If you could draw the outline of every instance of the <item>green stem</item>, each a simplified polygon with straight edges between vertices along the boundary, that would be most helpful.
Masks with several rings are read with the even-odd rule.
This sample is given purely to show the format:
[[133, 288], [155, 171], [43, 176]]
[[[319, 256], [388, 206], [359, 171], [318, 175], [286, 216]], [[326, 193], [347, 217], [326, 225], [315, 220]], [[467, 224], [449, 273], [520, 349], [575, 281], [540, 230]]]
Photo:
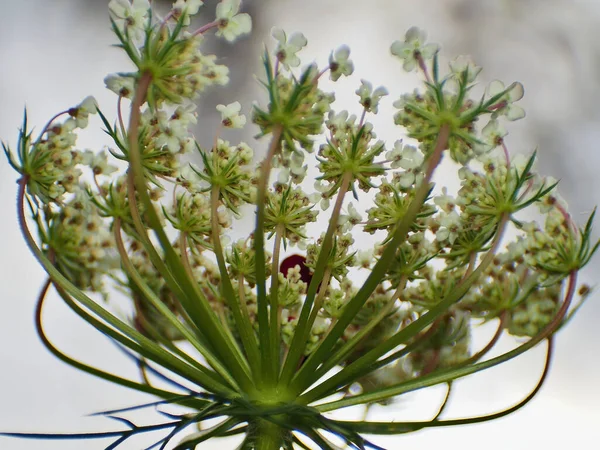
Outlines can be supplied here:
[[378, 402], [404, 393], [421, 389], [438, 384], [448, 382], [495, 366], [510, 360], [529, 350], [552, 335], [560, 325], [571, 303], [576, 288], [577, 271], [572, 271], [569, 277], [568, 286], [563, 304], [553, 319], [542, 331], [525, 343], [512, 350], [494, 358], [465, 367], [451, 368], [434, 372], [434, 373], [376, 391], [371, 393], [358, 395], [352, 398], [324, 404], [317, 407], [318, 411], [325, 412], [358, 404]]
[[[220, 188], [215, 185], [211, 191], [211, 219], [213, 251], [216, 257], [221, 277], [221, 291], [233, 315], [236, 325], [241, 337], [242, 344], [246, 352], [249, 364], [256, 379], [258, 374], [260, 361], [259, 350], [255, 339], [255, 335], [250, 322], [245, 315], [242, 314], [240, 305], [229, 276], [225, 262], [224, 254], [220, 238], [220, 231], [218, 221], [218, 207], [220, 192]], [[229, 332], [230, 339], [235, 342], [230, 330]], [[217, 154], [215, 149], [213, 154]]]
[[244, 278], [243, 274], [239, 274], [238, 279], [238, 296], [240, 304], [240, 308], [242, 313], [247, 321], [251, 323], [251, 321], [246, 299], [245, 296], [245, 289]]
[[338, 225], [339, 219], [344, 198], [350, 186], [352, 178], [352, 173], [348, 172], [343, 175], [340, 187], [325, 236], [320, 250], [315, 269], [300, 315], [282, 372], [280, 383], [286, 386], [290, 382], [296, 371], [300, 360], [303, 355], [306, 348], [306, 342], [309, 333], [316, 318], [316, 314], [311, 314], [318, 288], [324, 278], [327, 265], [331, 256], [330, 254], [333, 244], [333, 237]]
[[279, 224], [276, 228], [272, 262], [270, 294], [270, 341], [272, 357], [271, 370], [273, 379], [276, 379], [279, 374], [280, 364], [281, 343], [280, 332], [281, 325], [280, 310], [278, 295], [279, 281], [279, 264], [282, 236], [285, 229], [283, 225]]
[[293, 390], [300, 393], [311, 384], [310, 380], [319, 365], [328, 359], [330, 352], [344, 332], [382, 280], [394, 258], [398, 247], [405, 241], [406, 237], [425, 201], [431, 189], [430, 183], [434, 172], [441, 160], [443, 152], [446, 149], [449, 137], [449, 125], [443, 125], [440, 130], [434, 151], [428, 159], [426, 173], [404, 217], [394, 232], [393, 237], [386, 247], [382, 255], [373, 268], [369, 276], [359, 291], [345, 307], [341, 317], [329, 334], [321, 343], [316, 351], [312, 353], [294, 378]]
[[342, 347], [334, 353], [334, 355], [325, 362], [314, 375], [313, 380], [316, 381], [326, 374], [330, 369], [334, 367], [346, 358], [351, 353], [354, 348], [360, 344], [368, 335], [391, 311], [405, 286], [407, 281], [407, 277], [403, 276], [398, 287], [386, 305], [382, 309], [377, 316], [370, 321], [367, 325], [362, 328], [350, 339], [342, 345]]
[[407, 341], [433, 322], [464, 296], [493, 260], [507, 224], [509, 217], [506, 213], [501, 219], [492, 245], [478, 267], [469, 276], [465, 278], [439, 303], [418, 319], [402, 329], [390, 338], [376, 347], [320, 385], [302, 396], [304, 402], [309, 403], [325, 395], [333, 389], [344, 385], [350, 380], [354, 380], [357, 374], [374, 363], [382, 356]]
[[[233, 389], [237, 389], [237, 384], [231, 377], [225, 368], [209, 349], [202, 345], [191, 332], [168, 307], [156, 295], [143, 279], [130, 260], [123, 243], [121, 233], [120, 219], [116, 218], [113, 225], [113, 232], [120, 257], [126, 272], [131, 278], [144, 296], [161, 315], [200, 353], [213, 368]], [[208, 376], [212, 378], [212, 383], [222, 392], [234, 393], [229, 388], [216, 381], [214, 376], [214, 372], [208, 371], [201, 363], [195, 362], [196, 367]], [[181, 248], [182, 255], [186, 252], [186, 248]], [[184, 238], [182, 243], [186, 243]]]
[[[118, 318], [89, 297], [79, 289], [56, 268], [53, 263], [37, 245], [27, 226], [24, 210], [24, 201], [27, 178], [23, 178], [19, 181], [18, 202], [18, 216], [21, 229], [27, 244], [37, 259], [51, 278], [60, 296], [74, 312], [99, 331], [137, 353], [143, 357], [156, 362], [172, 372], [185, 378], [205, 388], [196, 376], [199, 372], [201, 378], [203, 374], [195, 367], [192, 367], [144, 336], [128, 324]], [[78, 302], [103, 320], [98, 319], [77, 304]]]
[[280, 450], [284, 443], [284, 430], [278, 425], [265, 419], [259, 419], [256, 424], [254, 432], [255, 434], [255, 450]]
[[265, 246], [264, 237], [265, 208], [268, 185], [272, 166], [272, 160], [278, 152], [280, 148], [283, 129], [282, 125], [275, 125], [272, 130], [272, 139], [266, 157], [263, 161], [261, 166], [257, 189], [257, 201], [256, 224], [254, 235], [254, 241], [256, 270], [257, 310], [259, 330], [259, 338], [261, 353], [261, 366], [263, 379], [274, 381], [273, 372], [269, 370], [270, 364], [273, 358], [270, 342], [269, 319], [266, 290]]
[[484, 357], [495, 345], [498, 341], [502, 335], [508, 318], [508, 311], [503, 311], [499, 318], [499, 322], [498, 327], [494, 335], [490, 341], [478, 352], [462, 363], [460, 365], [469, 365], [475, 363]]
[[171, 392], [153, 387], [148, 384], [144, 384], [123, 378], [88, 365], [68, 356], [62, 352], [50, 341], [45, 332], [43, 325], [43, 307], [47, 292], [52, 280], [48, 279], [43, 287], [37, 302], [35, 316], [35, 324], [37, 333], [44, 346], [56, 357], [65, 363], [77, 369], [110, 382], [139, 391], [155, 395], [166, 400], [172, 399], [172, 403], [182, 404], [194, 408], [198, 408], [207, 404], [205, 400], [194, 398], [190, 399], [189, 396], [182, 396], [176, 393]]
[[[314, 303], [314, 306], [311, 312], [308, 323], [309, 323], [309, 327], [307, 327], [307, 333], [309, 334], [316, 319], [324, 303], [328, 285], [330, 281], [331, 275], [331, 270], [328, 266], [324, 272], [322, 282]], [[309, 337], [306, 335], [305, 340]]]
[[[134, 222], [143, 244], [153, 263], [181, 302], [183, 307], [199, 329], [209, 336], [218, 356], [227, 367], [238, 383], [244, 390], [253, 390], [253, 384], [250, 378], [248, 369], [238, 347], [225, 337], [226, 333], [207, 300], [197, 283], [188, 277], [181, 261], [173, 248], [150, 199], [143, 170], [138, 140], [140, 119], [140, 110], [152, 79], [151, 73], [144, 72], [138, 82], [131, 109], [128, 133], [129, 155], [129, 198]], [[145, 207], [148, 220], [158, 239], [164, 252], [168, 267], [164, 263], [149, 239], [136, 207], [136, 193]]]
[[377, 422], [335, 421], [340, 425], [348, 427], [357, 432], [361, 433], [385, 435], [399, 434], [417, 431], [424, 428], [462, 425], [480, 423], [497, 419], [508, 415], [518, 410], [524, 406], [535, 397], [543, 385], [549, 371], [552, 355], [553, 343], [552, 336], [548, 340], [546, 356], [543, 372], [537, 384], [530, 394], [518, 403], [511, 407], [502, 411], [495, 413], [477, 417], [443, 420], [438, 420], [437, 417], [430, 421], [418, 422]]

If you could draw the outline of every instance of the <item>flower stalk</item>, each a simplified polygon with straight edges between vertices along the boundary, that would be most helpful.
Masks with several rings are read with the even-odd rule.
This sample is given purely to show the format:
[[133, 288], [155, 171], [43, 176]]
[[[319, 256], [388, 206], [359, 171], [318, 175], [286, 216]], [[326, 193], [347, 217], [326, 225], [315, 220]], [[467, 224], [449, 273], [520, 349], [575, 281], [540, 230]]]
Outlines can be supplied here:
[[[571, 307], [577, 292], [584, 299], [590, 288], [577, 289], [578, 274], [600, 246], [590, 240], [594, 212], [583, 228], [578, 228], [556, 190], [557, 183], [536, 173], [535, 152], [528, 158], [510, 156], [502, 122], [523, 119], [521, 83], [492, 82], [479, 102], [468, 97], [481, 69], [464, 56], [452, 61], [447, 74], [440, 68], [437, 45], [426, 42], [425, 32], [413, 27], [389, 49], [407, 71], [421, 75], [421, 89], [399, 96], [393, 120], [399, 127], [393, 147], [378, 138], [371, 120], [390, 91], [361, 79], [355, 111], [335, 111], [335, 95], [320, 89], [327, 74], [334, 83], [354, 70], [347, 45], [332, 51], [324, 68], [314, 64], [301, 69], [298, 53], [308, 44], [303, 34], [274, 29], [275, 48], [263, 55], [268, 104], [253, 106], [251, 121], [260, 129], [257, 138], [269, 136], [265, 159], [255, 165], [253, 149], [245, 142], [231, 143], [223, 139], [223, 128], [238, 129], [247, 125], [241, 102], [215, 105], [221, 115], [211, 148], [202, 148], [189, 131], [197, 121], [194, 101], [207, 87], [227, 84], [229, 69], [201, 51], [202, 35], [212, 32], [231, 42], [250, 31], [251, 21], [238, 0], [220, 0], [214, 19], [194, 31], [190, 19], [200, 11], [201, 0], [177, 0], [165, 17], [158, 17], [147, 0], [110, 0], [112, 30], [135, 70], [107, 76], [105, 83], [118, 97], [113, 124], [91, 97], [53, 116], [34, 141], [25, 114], [15, 150], [2, 143], [8, 162], [19, 174], [17, 213], [24, 240], [48, 276], [36, 305], [36, 330], [44, 346], [59, 359], [85, 373], [157, 397], [159, 401], [101, 413], [128, 427], [113, 432], [68, 434], [0, 433], [11, 437], [61, 439], [114, 438], [113, 449], [139, 433], [163, 432], [155, 447], [192, 450], [210, 439], [240, 435], [240, 448], [249, 450], [328, 449], [342, 445], [364, 449], [382, 449], [360, 434], [400, 434], [432, 427], [477, 423], [500, 418], [523, 407], [537, 394], [548, 373], [554, 336], [580, 306]], [[487, 416], [445, 419], [453, 381], [509, 361], [547, 340], [547, 360], [537, 387], [515, 406]], [[45, 334], [42, 311], [50, 286], [80, 318], [113, 341], [140, 370], [139, 381], [87, 365], [59, 350]], [[406, 393], [441, 384], [448, 385], [447, 395], [429, 421], [375, 423], [366, 419], [372, 404], [390, 405]], [[107, 151], [77, 150], [76, 138], [96, 112], [110, 140]], [[159, 407], [169, 421], [139, 427], [120, 414], [148, 407]], [[499, 326], [490, 341], [479, 351], [472, 352], [472, 328], [496, 318]], [[247, 205], [255, 209], [255, 226], [251, 234], [233, 243], [228, 239]], [[444, 157], [454, 163], [460, 187], [452, 193], [434, 176]], [[519, 336], [522, 343], [506, 353], [485, 360], [502, 336]], [[331, 413], [358, 404], [364, 406], [364, 421], [340, 421]], [[96, 301], [95, 293], [130, 303], [132, 315], [124, 318], [107, 302]], [[521, 212], [536, 205], [544, 216], [541, 222], [524, 222]], [[185, 162], [181, 155], [197, 151], [199, 164]], [[320, 210], [327, 211], [327, 228], [317, 222]], [[124, 102], [131, 101], [127, 126]], [[126, 171], [110, 163], [121, 160]]]

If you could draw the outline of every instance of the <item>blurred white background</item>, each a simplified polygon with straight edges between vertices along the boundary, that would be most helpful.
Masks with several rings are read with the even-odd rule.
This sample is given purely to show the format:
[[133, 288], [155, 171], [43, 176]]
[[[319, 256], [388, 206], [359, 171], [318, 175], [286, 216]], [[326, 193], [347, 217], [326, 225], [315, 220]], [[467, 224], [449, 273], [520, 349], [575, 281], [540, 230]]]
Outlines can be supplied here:
[[[509, 83], [518, 79], [525, 85], [526, 95], [522, 102], [528, 118], [509, 127], [508, 145], [512, 152], [529, 152], [538, 147], [540, 172], [563, 180], [559, 187], [575, 218], [583, 221], [600, 199], [600, 156], [598, 151], [600, 98], [600, 2], [593, 0], [246, 0], [245, 7], [254, 15], [254, 35], [233, 47], [221, 42], [209, 43], [232, 69], [232, 85], [204, 97], [197, 139], [210, 141], [216, 117], [213, 105], [244, 99], [246, 111], [259, 91], [252, 75], [259, 74], [259, 55], [273, 25], [304, 33], [310, 42], [302, 60], [325, 62], [331, 50], [344, 43], [351, 46], [356, 75], [342, 85], [348, 95], [337, 94], [342, 107], [355, 108], [354, 92], [362, 77], [388, 88], [391, 95], [383, 101], [380, 116], [391, 113], [391, 102], [418, 81], [402, 72], [401, 65], [389, 55], [389, 45], [414, 24], [428, 31], [431, 41], [441, 44], [446, 60], [458, 54], [470, 54], [484, 69], [482, 82], [497, 78]], [[53, 358], [36, 338], [32, 321], [35, 299], [45, 277], [20, 237], [15, 212], [16, 175], [3, 159], [0, 163], [0, 199], [4, 211], [0, 225], [2, 249], [0, 261], [0, 427], [2, 431], [91, 431], [119, 427], [118, 423], [84, 416], [99, 410], [131, 405], [153, 399], [80, 373]], [[55, 112], [77, 104], [87, 95], [94, 95], [104, 110], [112, 111], [115, 97], [103, 87], [104, 75], [130, 68], [116, 47], [108, 26], [106, 0], [0, 0], [0, 138], [14, 147], [24, 105], [28, 107], [29, 121], [39, 129]], [[387, 448], [439, 448], [470, 450], [528, 449], [593, 446], [600, 435], [597, 424], [600, 419], [600, 357], [600, 294], [595, 291], [574, 321], [558, 337], [551, 375], [538, 397], [522, 411], [496, 422], [450, 429], [429, 430], [406, 436], [374, 440]], [[526, 395], [536, 382], [544, 359], [541, 347], [501, 367], [459, 382], [445, 417], [483, 414], [507, 407]], [[51, 338], [64, 350], [88, 362], [136, 378], [135, 366], [61, 304], [53, 293], [46, 309], [46, 327]], [[0, 438], [0, 449], [14, 450], [103, 449], [108, 442], [47, 442]], [[371, 418], [391, 418], [397, 411], [407, 418], [421, 411], [425, 401], [434, 409], [439, 390], [429, 394], [407, 396], [394, 410], [373, 408]], [[97, 148], [106, 143], [97, 119], [79, 141], [82, 148]], [[389, 143], [401, 137], [399, 129], [384, 124], [377, 133]], [[599, 258], [583, 272], [581, 280], [596, 285]], [[208, 1], [202, 23], [212, 20], [215, 1]], [[200, 448], [234, 448], [233, 441], [205, 445]], [[123, 449], [144, 449], [143, 441], [131, 441]], [[149, 420], [150, 413], [140, 413], [140, 421]]]

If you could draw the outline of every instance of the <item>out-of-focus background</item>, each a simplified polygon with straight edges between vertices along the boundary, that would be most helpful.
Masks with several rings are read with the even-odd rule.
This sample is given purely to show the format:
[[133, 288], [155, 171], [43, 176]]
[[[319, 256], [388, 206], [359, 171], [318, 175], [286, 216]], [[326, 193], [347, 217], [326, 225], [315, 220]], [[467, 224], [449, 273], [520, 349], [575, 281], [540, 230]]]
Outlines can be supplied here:
[[[417, 78], [403, 73], [399, 62], [389, 56], [389, 45], [413, 25], [426, 29], [431, 41], [441, 44], [446, 61], [459, 54], [470, 54], [484, 69], [482, 83], [497, 78], [509, 83], [518, 79], [525, 85], [526, 95], [522, 102], [528, 117], [509, 126], [508, 146], [512, 152], [530, 152], [537, 147], [540, 172], [561, 179], [560, 190], [576, 220], [583, 221], [600, 199], [600, 126], [600, 2], [593, 0], [246, 0], [243, 7], [254, 16], [253, 35], [233, 45], [209, 38], [207, 44], [232, 70], [232, 85], [212, 91], [202, 98], [197, 136], [201, 142], [211, 142], [218, 117], [213, 106], [240, 99], [248, 113], [252, 99], [262, 95], [253, 75], [260, 73], [259, 55], [274, 24], [289, 32], [303, 31], [310, 45], [302, 54], [304, 63], [315, 60], [324, 65], [331, 50], [345, 43], [351, 47], [356, 74], [341, 85], [347, 94], [338, 93], [336, 108], [357, 108], [354, 92], [362, 77], [389, 89], [391, 95], [383, 101], [380, 116], [392, 114], [391, 103], [403, 92], [417, 85]], [[17, 176], [2, 159], [0, 163], [0, 200], [3, 212], [0, 227], [0, 431], [90, 431], [119, 427], [118, 423], [84, 415], [100, 410], [131, 405], [152, 399], [77, 372], [49, 355], [35, 336], [32, 319], [34, 303], [44, 277], [19, 235], [14, 208]], [[52, 114], [79, 103], [86, 95], [94, 95], [104, 110], [113, 111], [116, 97], [105, 89], [102, 80], [107, 73], [129, 70], [128, 62], [112, 44], [116, 42], [108, 27], [106, 0], [0, 0], [0, 138], [14, 147], [25, 104], [31, 121], [39, 130]], [[600, 401], [600, 292], [594, 292], [570, 326], [559, 334], [550, 377], [537, 398], [522, 411], [496, 422], [450, 429], [429, 430], [406, 436], [375, 440], [387, 448], [437, 448], [469, 450], [560, 448], [564, 446], [593, 448], [599, 439]], [[482, 414], [507, 407], [526, 395], [536, 382], [544, 359], [542, 347], [505, 365], [457, 383], [446, 418]], [[87, 327], [52, 295], [46, 313], [47, 332], [62, 349], [87, 361], [135, 378], [137, 369], [100, 335]], [[372, 408], [370, 419], [423, 417], [425, 403], [432, 412], [441, 392], [410, 395], [390, 409]], [[103, 449], [107, 442], [42, 442], [0, 438], [0, 449], [14, 450]], [[97, 119], [78, 141], [83, 148], [97, 148], [106, 142]], [[389, 144], [401, 137], [400, 129], [389, 126], [390, 120], [377, 131]], [[600, 265], [598, 259], [582, 273], [582, 280], [595, 286]], [[199, 23], [212, 21], [216, 0], [207, 1]], [[124, 444], [125, 449], [145, 448], [146, 439]], [[218, 442], [220, 449], [234, 448], [234, 441]], [[151, 420], [151, 413], [140, 413], [141, 420]], [[218, 448], [213, 443], [201, 448]], [[251, 139], [252, 129], [243, 138]]]

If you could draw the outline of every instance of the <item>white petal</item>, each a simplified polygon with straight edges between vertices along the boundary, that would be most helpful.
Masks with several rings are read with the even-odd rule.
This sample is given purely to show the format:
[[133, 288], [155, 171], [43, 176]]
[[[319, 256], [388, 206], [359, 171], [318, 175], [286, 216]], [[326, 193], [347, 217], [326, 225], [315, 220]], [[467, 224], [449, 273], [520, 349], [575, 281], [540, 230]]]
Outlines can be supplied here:
[[415, 41], [424, 42], [426, 39], [426, 35], [425, 31], [421, 30], [417, 27], [411, 27], [406, 33], [405, 38], [406, 42], [411, 42]]
[[413, 184], [415, 180], [415, 175], [411, 172], [405, 172], [400, 176], [399, 183], [401, 187], [406, 188], [410, 188]]
[[278, 175], [277, 181], [282, 184], [287, 184], [289, 180], [290, 174], [290, 173], [288, 169], [281, 169]]
[[507, 109], [506, 114], [505, 114], [507, 119], [513, 121], [523, 118], [526, 115], [524, 109], [517, 105], [510, 105]]
[[490, 82], [486, 90], [488, 96], [493, 97], [505, 90], [504, 85], [505, 84], [498, 80], [492, 80], [494, 81]]
[[250, 33], [252, 29], [252, 23], [251, 16], [246, 13], [242, 13], [235, 16], [231, 21], [237, 28], [237, 36]]
[[335, 51], [335, 58], [338, 62], [345, 61], [349, 58], [350, 52], [350, 48], [346, 45], [344, 45], [340, 47]]
[[416, 62], [413, 57], [409, 59], [406, 59], [403, 65], [403, 69], [407, 72], [409, 72], [415, 69], [416, 67]]
[[508, 88], [508, 98], [510, 102], [514, 102], [520, 100], [524, 95], [524, 88], [522, 84], [518, 82], [513, 82]]
[[285, 43], [287, 39], [286, 36], [285, 32], [281, 29], [276, 27], [273, 27], [271, 31], [271, 35], [278, 41], [283, 44]]
[[289, 37], [288, 44], [297, 48], [297, 49], [301, 49], [307, 45], [307, 40], [305, 36], [301, 33], [294, 33]]
[[391, 45], [390, 50], [392, 54], [401, 58], [405, 58], [405, 51], [409, 48], [407, 44], [404, 42], [397, 40], [399, 41], [396, 41]]

